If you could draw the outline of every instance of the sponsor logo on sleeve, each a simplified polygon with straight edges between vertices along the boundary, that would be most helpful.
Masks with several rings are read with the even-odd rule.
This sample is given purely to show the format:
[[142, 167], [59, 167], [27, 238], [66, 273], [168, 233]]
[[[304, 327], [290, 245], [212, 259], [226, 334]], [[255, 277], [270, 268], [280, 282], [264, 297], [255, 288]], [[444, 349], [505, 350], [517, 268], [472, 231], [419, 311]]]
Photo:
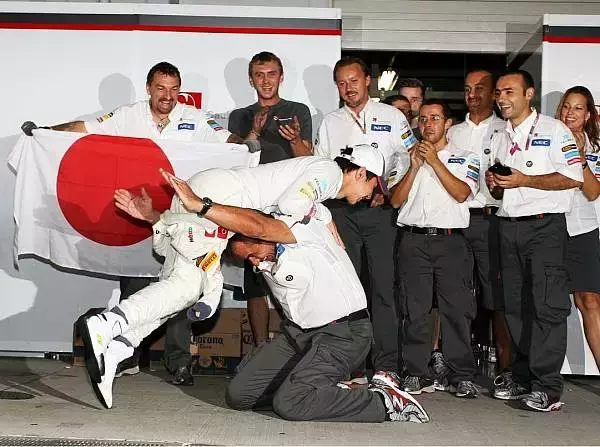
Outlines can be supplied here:
[[448, 164], [464, 164], [466, 160], [466, 158], [462, 157], [452, 157], [448, 159]]
[[477, 183], [479, 179], [480, 167], [480, 163], [479, 159], [475, 158], [471, 158], [467, 166], [467, 171], [466, 175], [467, 179], [469, 179]]
[[207, 119], [207, 124], [215, 131], [219, 131], [223, 130], [223, 127], [217, 122], [213, 119], [209, 119], [208, 121]]
[[200, 264], [200, 268], [205, 272], [206, 272], [217, 263], [219, 257], [217, 253], [213, 250], [212, 250], [206, 254], [202, 260]]
[[560, 148], [564, 155], [568, 165], [570, 165], [582, 162], [579, 151], [576, 144], [570, 144]]
[[114, 112], [111, 112], [97, 118], [98, 123], [102, 123], [102, 122], [107, 120], [111, 118], [114, 114]]

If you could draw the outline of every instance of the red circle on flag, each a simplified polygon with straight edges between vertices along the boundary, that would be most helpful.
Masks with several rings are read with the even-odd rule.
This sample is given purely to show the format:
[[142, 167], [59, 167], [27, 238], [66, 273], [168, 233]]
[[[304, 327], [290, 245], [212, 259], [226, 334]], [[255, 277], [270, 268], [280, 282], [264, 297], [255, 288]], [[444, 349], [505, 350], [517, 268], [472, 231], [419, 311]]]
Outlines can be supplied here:
[[142, 186], [153, 200], [153, 207], [161, 212], [169, 208], [174, 192], [164, 180], [159, 171], [161, 167], [170, 172], [174, 171], [168, 159], [162, 150], [156, 143], [149, 139], [95, 135], [86, 135], [73, 143], [63, 156], [59, 167], [57, 179], [57, 194], [59, 205], [66, 219], [76, 231], [86, 238], [101, 244], [111, 246], [126, 246], [136, 244], [152, 235], [152, 228], [148, 223], [132, 218], [115, 206], [113, 196], [115, 189], [126, 189], [136, 195], [141, 195]]

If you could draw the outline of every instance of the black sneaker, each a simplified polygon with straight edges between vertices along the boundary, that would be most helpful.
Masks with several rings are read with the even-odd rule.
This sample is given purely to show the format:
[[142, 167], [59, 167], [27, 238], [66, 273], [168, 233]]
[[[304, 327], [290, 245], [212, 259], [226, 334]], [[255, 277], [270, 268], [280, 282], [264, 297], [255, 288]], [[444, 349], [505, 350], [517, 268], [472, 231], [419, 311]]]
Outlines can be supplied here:
[[529, 394], [529, 390], [524, 386], [514, 381], [511, 371], [507, 371], [502, 375], [497, 376], [494, 381], [493, 388], [493, 396], [498, 399], [505, 400], [518, 400], [524, 398]]
[[476, 398], [479, 394], [479, 390], [477, 386], [471, 381], [461, 381], [454, 385], [449, 386], [449, 392], [454, 393], [456, 397], [463, 398]]
[[138, 358], [134, 355], [122, 361], [118, 364], [117, 369], [115, 376], [116, 378], [121, 377], [124, 375], [134, 375], [139, 373], [140, 371], [138, 362]]
[[438, 348], [431, 353], [431, 360], [429, 360], [429, 367], [433, 376], [433, 387], [438, 391], [446, 391], [449, 387], [448, 378], [448, 374], [450, 370], [444, 358], [444, 354]]
[[525, 408], [533, 410], [542, 412], [559, 411], [564, 404], [564, 403], [559, 400], [559, 397], [550, 397], [547, 393], [538, 391], [534, 391], [522, 399], [522, 403]]
[[403, 390], [411, 394], [417, 395], [423, 392], [428, 393], [433, 393], [435, 390], [432, 379], [415, 376], [407, 376], [404, 380], [402, 384], [402, 390]]
[[174, 385], [181, 386], [190, 386], [194, 385], [194, 379], [191, 373], [189, 366], [181, 366], [174, 372], [172, 382]]

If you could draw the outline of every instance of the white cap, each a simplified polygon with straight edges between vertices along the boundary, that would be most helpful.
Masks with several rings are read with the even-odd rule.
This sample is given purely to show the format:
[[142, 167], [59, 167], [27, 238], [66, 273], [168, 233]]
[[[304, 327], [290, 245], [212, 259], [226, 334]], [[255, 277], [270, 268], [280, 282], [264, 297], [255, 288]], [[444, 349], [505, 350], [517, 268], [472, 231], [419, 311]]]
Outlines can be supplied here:
[[382, 177], [384, 173], [384, 168], [385, 164], [383, 154], [378, 149], [366, 144], [358, 144], [360, 145], [348, 146], [341, 150], [340, 157], [344, 158], [358, 166], [363, 167], [368, 171], [376, 175], [380, 189], [385, 195], [388, 192]]

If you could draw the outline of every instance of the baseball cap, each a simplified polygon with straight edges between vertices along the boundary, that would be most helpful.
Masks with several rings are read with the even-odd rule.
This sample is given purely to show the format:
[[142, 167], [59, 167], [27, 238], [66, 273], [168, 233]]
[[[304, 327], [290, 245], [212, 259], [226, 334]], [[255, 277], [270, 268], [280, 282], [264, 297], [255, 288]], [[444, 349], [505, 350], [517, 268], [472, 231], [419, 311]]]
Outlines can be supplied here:
[[385, 164], [383, 154], [378, 149], [366, 144], [359, 144], [361, 145], [348, 146], [341, 150], [340, 157], [344, 158], [358, 166], [363, 167], [368, 171], [377, 176], [378, 185], [383, 194], [387, 194], [388, 192], [385, 182], [382, 177], [384, 173], [384, 168]]

